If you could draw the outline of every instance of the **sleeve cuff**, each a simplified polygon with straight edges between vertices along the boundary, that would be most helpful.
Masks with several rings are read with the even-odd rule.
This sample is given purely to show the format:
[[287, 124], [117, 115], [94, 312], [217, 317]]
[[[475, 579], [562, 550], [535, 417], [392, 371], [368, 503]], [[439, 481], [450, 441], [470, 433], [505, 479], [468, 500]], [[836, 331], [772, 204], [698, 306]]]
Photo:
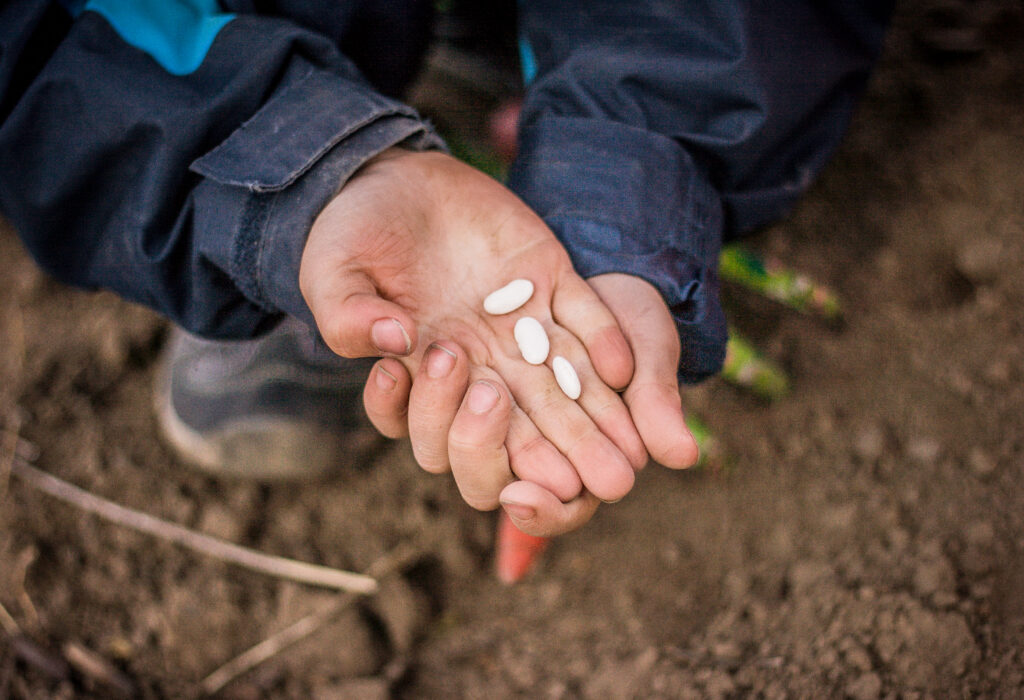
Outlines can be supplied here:
[[313, 318], [298, 287], [299, 266], [307, 235], [317, 215], [346, 182], [367, 161], [396, 144], [415, 150], [444, 149], [444, 142], [414, 110], [334, 74], [316, 71], [272, 99], [251, 119], [222, 144], [192, 164], [192, 170], [206, 178], [197, 190], [196, 216], [205, 218], [195, 229], [208, 259], [227, 273], [244, 295], [269, 313], [286, 313], [314, 326]]
[[649, 281], [661, 292], [676, 322], [682, 345], [679, 380], [694, 383], [718, 372], [725, 357], [726, 325], [720, 302], [717, 262], [721, 246], [723, 219], [721, 200], [691, 156], [673, 140], [655, 133], [604, 120], [546, 116], [521, 130], [520, 156], [510, 174], [510, 186], [541, 215], [565, 245], [578, 272], [585, 277], [612, 272], [632, 274]]
[[276, 194], [266, 210], [262, 233], [256, 245], [243, 244], [236, 252], [244, 261], [258, 245], [258, 258], [242, 265], [244, 269], [256, 269], [251, 292], [256, 299], [303, 321], [315, 328], [314, 319], [298, 287], [299, 268], [307, 237], [316, 217], [341, 188], [364, 163], [389, 148], [398, 145], [417, 151], [443, 147], [443, 142], [419, 121], [402, 115], [391, 115], [382, 118], [365, 127], [318, 161], [316, 165], [292, 186]]

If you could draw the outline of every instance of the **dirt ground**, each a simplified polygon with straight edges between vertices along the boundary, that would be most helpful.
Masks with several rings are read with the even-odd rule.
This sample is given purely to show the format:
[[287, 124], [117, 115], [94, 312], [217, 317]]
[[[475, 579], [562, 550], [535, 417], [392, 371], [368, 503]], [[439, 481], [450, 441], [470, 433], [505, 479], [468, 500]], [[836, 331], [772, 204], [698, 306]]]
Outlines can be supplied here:
[[[650, 464], [624, 502], [603, 509], [585, 529], [553, 541], [535, 574], [517, 586], [501, 586], [490, 571], [495, 517], [463, 506], [450, 480], [419, 472], [405, 443], [391, 443], [369, 466], [320, 484], [273, 486], [216, 481], [186, 469], [159, 440], [150, 410], [152, 373], [167, 326], [154, 315], [104, 294], [69, 290], [39, 273], [7, 226], [0, 233], [0, 426], [8, 448], [14, 431], [40, 448], [37, 466], [119, 503], [264, 551], [359, 571], [401, 543], [415, 542], [422, 553], [371, 598], [363, 599], [305, 641], [278, 654], [221, 691], [226, 698], [427, 698], [1024, 697], [1024, 63], [1024, 21], [1017, 2], [975, 2], [974, 36], [945, 36], [962, 50], [939, 55], [913, 4], [901, 10], [877, 74], [841, 151], [793, 216], [751, 242], [835, 287], [844, 299], [847, 323], [839, 330], [731, 292], [733, 320], [792, 373], [793, 392], [769, 406], [717, 380], [685, 392], [685, 403], [709, 422], [726, 454], [717, 467], [676, 474]], [[112, 665], [140, 698], [194, 698], [201, 679], [233, 657], [307, 614], [333, 604], [335, 595], [239, 569], [105, 523], [6, 477], [0, 484], [0, 603], [10, 615], [0, 636], [0, 698], [112, 697], [118, 689], [79, 663], [69, 671], [56, 662], [82, 649]], [[12, 636], [15, 625], [42, 650], [42, 659]]]

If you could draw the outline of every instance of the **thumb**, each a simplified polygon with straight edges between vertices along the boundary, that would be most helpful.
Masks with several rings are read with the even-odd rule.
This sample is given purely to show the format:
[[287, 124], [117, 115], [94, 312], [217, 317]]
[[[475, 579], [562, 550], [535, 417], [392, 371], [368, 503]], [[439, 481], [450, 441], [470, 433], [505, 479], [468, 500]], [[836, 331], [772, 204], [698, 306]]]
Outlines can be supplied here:
[[304, 275], [300, 274], [300, 286], [322, 337], [327, 345], [337, 354], [349, 358], [387, 355], [408, 356], [416, 346], [417, 337], [414, 319], [402, 306], [381, 297], [371, 279], [362, 272], [354, 271], [340, 273], [336, 270], [318, 275], [314, 266]]
[[633, 377], [622, 396], [652, 459], [669, 468], [684, 468], [694, 464], [698, 456], [697, 445], [685, 422], [676, 374], [680, 353], [680, 340], [672, 317], [659, 292], [646, 281], [629, 275], [613, 273], [590, 278], [589, 282], [618, 320], [633, 352], [636, 367]]

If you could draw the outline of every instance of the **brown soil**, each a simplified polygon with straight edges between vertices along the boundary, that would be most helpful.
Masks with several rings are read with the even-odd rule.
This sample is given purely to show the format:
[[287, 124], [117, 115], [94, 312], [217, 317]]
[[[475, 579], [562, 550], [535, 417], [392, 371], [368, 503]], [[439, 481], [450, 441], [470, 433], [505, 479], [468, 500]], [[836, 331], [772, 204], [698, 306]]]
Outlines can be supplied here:
[[[0, 424], [40, 446], [39, 467], [113, 500], [264, 551], [359, 571], [397, 544], [419, 538], [423, 557], [312, 638], [276, 656], [224, 689], [223, 697], [376, 698], [1004, 697], [1024, 697], [1024, 189], [1024, 23], [1016, 2], [974, 2], [981, 52], [939, 53], [915, 8], [901, 11], [882, 64], [842, 150], [792, 218], [755, 238], [754, 245], [833, 285], [844, 299], [848, 322], [838, 331], [736, 293], [735, 321], [791, 372], [795, 388], [787, 399], [767, 406], [716, 380], [686, 394], [686, 405], [706, 417], [728, 455], [717, 469], [674, 474], [652, 464], [623, 503], [603, 509], [585, 529], [552, 542], [537, 572], [517, 587], [499, 585], [490, 571], [494, 518], [463, 506], [450, 480], [419, 472], [405, 443], [393, 444], [368, 468], [317, 485], [279, 486], [219, 482], [187, 470], [158, 439], [149, 406], [152, 375], [166, 325], [151, 314], [106, 295], [69, 290], [38, 273], [9, 229], [0, 232]], [[235, 655], [332, 600], [333, 595], [237, 569], [98, 521], [12, 480], [0, 483], [0, 603], [50, 659], [35, 659], [7, 634], [0, 636], [0, 697], [110, 697], [115, 689], [78, 667], [65, 675], [52, 663], [69, 643], [91, 650], [125, 674], [141, 698], [193, 697], [203, 677]]]

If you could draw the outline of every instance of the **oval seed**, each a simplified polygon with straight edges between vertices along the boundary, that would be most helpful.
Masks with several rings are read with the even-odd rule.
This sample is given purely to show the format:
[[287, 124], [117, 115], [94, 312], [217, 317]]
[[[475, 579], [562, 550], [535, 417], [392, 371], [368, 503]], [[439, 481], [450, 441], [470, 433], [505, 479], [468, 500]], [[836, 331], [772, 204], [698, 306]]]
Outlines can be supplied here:
[[573, 400], [577, 400], [581, 394], [581, 384], [577, 374], [572, 365], [567, 359], [561, 356], [554, 356], [552, 363], [552, 369], [556, 380], [559, 386], [568, 397]]
[[486, 312], [493, 315], [500, 315], [509, 313], [521, 307], [532, 297], [534, 290], [534, 284], [529, 279], [516, 279], [499, 289], [493, 292], [486, 297], [483, 303]]
[[540, 322], [531, 317], [521, 317], [514, 326], [514, 336], [523, 357], [529, 364], [539, 365], [544, 363], [549, 353], [550, 345], [546, 332]]

